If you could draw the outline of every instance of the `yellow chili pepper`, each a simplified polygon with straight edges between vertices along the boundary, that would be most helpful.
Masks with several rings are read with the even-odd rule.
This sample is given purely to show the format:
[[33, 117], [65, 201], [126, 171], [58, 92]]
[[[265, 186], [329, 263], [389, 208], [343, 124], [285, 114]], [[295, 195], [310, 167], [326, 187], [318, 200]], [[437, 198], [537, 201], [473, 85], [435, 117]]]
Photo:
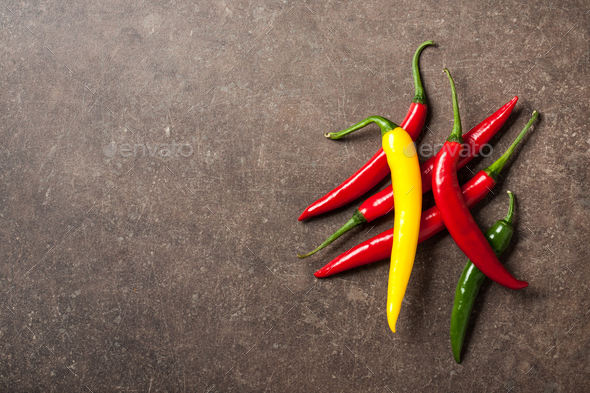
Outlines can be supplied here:
[[409, 134], [401, 128], [397, 127], [383, 135], [382, 144], [391, 171], [393, 192], [395, 199], [395, 211], [393, 241], [389, 276], [387, 302], [387, 317], [390, 328], [394, 333], [396, 323], [409, 280], [414, 262], [418, 242], [422, 205], [422, 186], [420, 166], [413, 141]]

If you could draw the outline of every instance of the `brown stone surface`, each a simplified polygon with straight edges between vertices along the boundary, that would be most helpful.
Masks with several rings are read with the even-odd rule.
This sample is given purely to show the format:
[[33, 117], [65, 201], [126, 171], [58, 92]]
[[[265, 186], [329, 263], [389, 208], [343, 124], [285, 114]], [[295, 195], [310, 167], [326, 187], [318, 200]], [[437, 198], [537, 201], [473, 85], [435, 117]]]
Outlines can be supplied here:
[[[589, 167], [589, 3], [580, 1], [519, 3], [505, 2], [234, 1], [56, 2], [6, 0], [0, 7], [0, 338], [0, 391], [13, 392], [165, 392], [413, 392], [587, 392], [590, 368]], [[440, 44], [423, 52], [422, 73], [431, 108], [421, 143], [442, 143], [452, 128], [451, 95], [442, 67], [449, 67], [456, 80], [465, 131], [517, 94], [520, 98], [516, 111], [493, 142], [493, 156], [473, 161], [472, 170], [483, 169], [509, 145], [536, 108], [542, 117], [501, 177], [495, 191], [473, 211], [483, 229], [505, 215], [508, 189], [517, 194], [516, 235], [503, 259], [513, 273], [531, 284], [519, 293], [488, 283], [478, 302], [462, 365], [453, 361], [448, 331], [454, 288], [466, 259], [445, 232], [420, 245], [396, 335], [388, 330], [384, 308], [389, 264], [385, 261], [324, 280], [314, 279], [313, 272], [338, 254], [391, 226], [392, 216], [354, 230], [325, 251], [301, 262], [294, 254], [311, 249], [348, 219], [360, 201], [303, 224], [296, 220], [304, 208], [361, 166], [381, 146], [376, 127], [338, 141], [327, 141], [321, 133], [340, 130], [374, 113], [400, 122], [413, 95], [410, 62], [415, 47], [428, 38]], [[190, 144], [190, 157], [122, 156], [107, 157], [110, 144]]]

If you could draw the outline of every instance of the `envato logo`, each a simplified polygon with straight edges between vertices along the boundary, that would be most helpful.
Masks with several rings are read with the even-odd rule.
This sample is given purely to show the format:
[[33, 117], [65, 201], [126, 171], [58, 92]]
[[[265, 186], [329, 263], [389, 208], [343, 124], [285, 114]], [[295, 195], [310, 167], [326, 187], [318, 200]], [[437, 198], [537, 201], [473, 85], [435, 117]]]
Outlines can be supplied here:
[[[418, 152], [423, 157], [429, 157], [436, 156], [442, 148], [444, 144], [439, 143], [435, 144], [425, 143], [421, 144], [417, 150], [414, 143], [411, 143], [404, 148], [404, 155], [408, 157], [413, 157]], [[459, 157], [476, 157], [480, 156], [485, 157], [489, 157], [493, 152], [493, 147], [487, 143], [482, 145], [472, 145], [465, 143], [463, 143], [459, 152]], [[455, 153], [453, 150], [451, 153]]]
[[135, 144], [131, 145], [126, 143], [118, 145], [114, 142], [112, 142], [103, 147], [103, 152], [107, 157], [112, 158], [118, 153], [123, 157], [145, 157], [147, 153], [148, 157], [169, 158], [175, 158], [180, 156], [185, 158], [190, 157], [193, 153], [193, 149], [191, 145], [187, 143], [181, 144], [177, 144], [173, 141], [172, 144], [156, 144], [152, 145], [148, 144]]

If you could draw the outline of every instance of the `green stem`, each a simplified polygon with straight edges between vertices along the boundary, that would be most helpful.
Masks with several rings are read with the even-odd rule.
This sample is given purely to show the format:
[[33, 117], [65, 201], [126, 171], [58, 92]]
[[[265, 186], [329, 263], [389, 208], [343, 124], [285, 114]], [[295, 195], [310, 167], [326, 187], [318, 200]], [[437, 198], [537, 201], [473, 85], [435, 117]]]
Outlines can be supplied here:
[[515, 200], [514, 195], [511, 191], [507, 191], [508, 194], [510, 199], [509, 204], [509, 210], [507, 215], [504, 219], [504, 221], [510, 224], [512, 224], [513, 220], [514, 210]]
[[449, 70], [446, 68], [442, 71], [447, 74], [451, 86], [454, 120], [453, 128], [452, 132], [447, 141], [452, 142], [457, 142], [461, 144], [463, 143], [462, 133], [462, 129], [460, 116], [457, 95], [455, 85], [452, 77]]
[[422, 104], [427, 106], [427, 101], [421, 79], [419, 67], [419, 59], [420, 55], [424, 48], [431, 45], [435, 45], [434, 41], [429, 40], [421, 44], [417, 49], [414, 55], [412, 65], [412, 69], [415, 87], [415, 96], [412, 102]]
[[512, 144], [508, 149], [501, 157], [488, 167], [484, 171], [491, 177], [496, 181], [499, 174], [507, 161], [513, 153], [517, 145], [518, 145], [539, 115], [537, 111], [534, 111], [531, 118], [524, 128]]
[[302, 259], [312, 255], [324, 248], [333, 242], [342, 235], [358, 225], [367, 222], [365, 218], [359, 210], [356, 210], [352, 217], [346, 224], [333, 234], [324, 241], [319, 247], [312, 251], [304, 255], [300, 254], [297, 255], [298, 258]]
[[380, 116], [371, 116], [360, 122], [346, 129], [339, 132], [333, 133], [325, 133], [324, 136], [330, 139], [339, 139], [344, 136], [355, 131], [360, 129], [372, 123], [376, 123], [380, 127], [382, 136], [389, 131], [394, 129], [398, 127], [396, 124], [389, 120]]

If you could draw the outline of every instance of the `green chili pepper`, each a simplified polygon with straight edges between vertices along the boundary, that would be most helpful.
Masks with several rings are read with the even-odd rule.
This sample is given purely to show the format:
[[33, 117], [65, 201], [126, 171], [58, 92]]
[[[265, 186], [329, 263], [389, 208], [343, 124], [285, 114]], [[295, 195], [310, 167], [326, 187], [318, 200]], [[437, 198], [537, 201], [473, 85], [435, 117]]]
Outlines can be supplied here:
[[[464, 269], [457, 285], [451, 319], [450, 336], [451, 334], [451, 345], [456, 362], [460, 364], [460, 357], [466, 331], [475, 300], [482, 284], [486, 277], [470, 260]], [[496, 255], [498, 256], [506, 250], [512, 237], [514, 230], [512, 223], [514, 208], [514, 195], [508, 190], [510, 200], [509, 205], [509, 211], [505, 219], [497, 221], [485, 234], [488, 241]]]

